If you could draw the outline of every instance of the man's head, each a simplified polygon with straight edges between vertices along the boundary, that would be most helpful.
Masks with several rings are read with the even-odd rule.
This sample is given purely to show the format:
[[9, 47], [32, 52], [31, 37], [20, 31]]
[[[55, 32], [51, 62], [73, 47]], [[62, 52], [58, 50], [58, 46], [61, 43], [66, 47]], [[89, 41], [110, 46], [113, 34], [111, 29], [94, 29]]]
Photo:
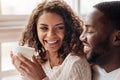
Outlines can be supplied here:
[[104, 2], [96, 4], [93, 8], [93, 10], [86, 18], [85, 22], [85, 26], [83, 27], [83, 31], [80, 37], [80, 39], [83, 43], [84, 47], [84, 51], [86, 54], [88, 61], [96, 64], [103, 64], [109, 62], [106, 60], [112, 59], [110, 58], [118, 55], [120, 55], [120, 54], [116, 53], [117, 51], [115, 50], [119, 50], [120, 53], [120, 1], [113, 1], [111, 2]]

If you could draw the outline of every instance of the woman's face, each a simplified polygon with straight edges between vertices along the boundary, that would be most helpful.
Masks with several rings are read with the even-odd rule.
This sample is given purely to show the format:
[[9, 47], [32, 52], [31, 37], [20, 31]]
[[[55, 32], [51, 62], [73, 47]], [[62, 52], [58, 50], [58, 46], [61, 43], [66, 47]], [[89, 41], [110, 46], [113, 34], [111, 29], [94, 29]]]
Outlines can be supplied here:
[[61, 47], [65, 32], [65, 27], [62, 17], [57, 14], [48, 12], [47, 13], [43, 13], [39, 18], [37, 24], [37, 31], [38, 37], [40, 41], [44, 48], [50, 52], [54, 53], [52, 52], [57, 52], [60, 47]]

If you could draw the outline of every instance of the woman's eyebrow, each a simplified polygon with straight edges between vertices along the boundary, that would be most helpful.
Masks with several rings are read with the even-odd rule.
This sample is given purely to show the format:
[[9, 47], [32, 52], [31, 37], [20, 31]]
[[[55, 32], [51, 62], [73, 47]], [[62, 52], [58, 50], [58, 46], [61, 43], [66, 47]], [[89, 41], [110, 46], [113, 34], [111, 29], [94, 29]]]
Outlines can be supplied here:
[[55, 24], [55, 26], [60, 25], [64, 25], [64, 23], [57, 23], [59, 24]]
[[41, 23], [39, 24], [37, 25], [49, 26], [47, 24]]

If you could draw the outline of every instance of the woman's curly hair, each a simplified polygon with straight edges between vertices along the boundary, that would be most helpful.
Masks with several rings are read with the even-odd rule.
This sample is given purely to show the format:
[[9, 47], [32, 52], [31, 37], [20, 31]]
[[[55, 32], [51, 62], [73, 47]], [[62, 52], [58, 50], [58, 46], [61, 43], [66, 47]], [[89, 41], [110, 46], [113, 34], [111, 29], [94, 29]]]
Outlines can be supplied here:
[[66, 4], [66, 2], [58, 0], [53, 0], [51, 1], [45, 1], [41, 3], [33, 10], [28, 23], [23, 33], [22, 38], [20, 41], [20, 45], [28, 45], [29, 47], [33, 47], [38, 52], [41, 59], [41, 62], [45, 63], [47, 59], [46, 58], [46, 52], [44, 48], [38, 38], [37, 29], [37, 22], [40, 16], [46, 12], [55, 13], [61, 16], [63, 19], [65, 26], [65, 35], [62, 45], [58, 51], [58, 58], [62, 59], [63, 60], [65, 59], [67, 55], [71, 52], [74, 54], [81, 55], [83, 55], [82, 48], [83, 47], [81, 41], [80, 42], [79, 37], [81, 33], [80, 27], [81, 28], [83, 22], [79, 19], [79, 18], [72, 10], [70, 6]]

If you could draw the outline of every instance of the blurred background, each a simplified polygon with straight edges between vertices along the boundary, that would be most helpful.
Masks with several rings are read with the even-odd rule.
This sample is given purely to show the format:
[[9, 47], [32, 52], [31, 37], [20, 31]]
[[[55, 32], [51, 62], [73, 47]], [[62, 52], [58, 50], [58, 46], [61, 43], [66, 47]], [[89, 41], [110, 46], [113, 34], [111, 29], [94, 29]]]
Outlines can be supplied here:
[[[21, 80], [19, 76], [20, 76], [19, 74], [15, 69], [11, 63], [11, 61], [9, 53], [12, 47], [13, 46], [18, 45], [18, 41], [20, 37], [21, 32], [25, 26], [27, 22], [28, 18], [31, 13], [31, 12], [36, 6], [38, 4], [44, 0], [0, 0], [0, 80]], [[63, 0], [66, 1], [73, 9], [80, 17], [80, 18], [84, 20], [84, 16], [89, 12], [91, 7], [95, 4], [103, 1], [113, 1], [111, 0]], [[120, 1], [120, 0], [117, 0], [119, 1]]]

